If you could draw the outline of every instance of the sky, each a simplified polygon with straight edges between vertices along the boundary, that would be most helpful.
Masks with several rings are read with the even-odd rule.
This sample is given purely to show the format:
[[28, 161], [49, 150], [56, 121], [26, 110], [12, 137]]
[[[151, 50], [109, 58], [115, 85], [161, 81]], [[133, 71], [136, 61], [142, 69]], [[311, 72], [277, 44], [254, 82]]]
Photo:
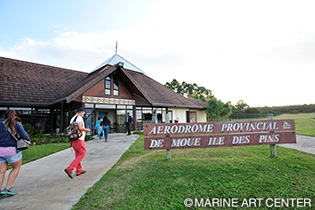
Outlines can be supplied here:
[[315, 104], [315, 87], [314, 83], [315, 67], [315, 0], [193, 0], [77, 0], [55, 0], [51, 1], [33, 0], [0, 0], [0, 56], [81, 71], [89, 72], [115, 54], [115, 45], [118, 41], [118, 54], [142, 70], [150, 77], [163, 84], [175, 79], [181, 82], [193, 83], [211, 90], [215, 97], [225, 102], [231, 101], [234, 106], [241, 99], [251, 107], [264, 106], [277, 106], [307, 104]]

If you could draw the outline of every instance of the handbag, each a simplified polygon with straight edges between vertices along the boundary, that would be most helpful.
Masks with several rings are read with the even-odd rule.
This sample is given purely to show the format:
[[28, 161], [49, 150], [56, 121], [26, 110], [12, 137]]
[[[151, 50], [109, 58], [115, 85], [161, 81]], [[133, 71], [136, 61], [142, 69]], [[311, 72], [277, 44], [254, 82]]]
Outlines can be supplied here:
[[8, 127], [8, 131], [15, 140], [16, 140], [17, 144], [16, 148], [19, 150], [24, 150], [29, 148], [31, 144], [31, 142], [25, 139], [21, 138], [18, 139], [17, 137], [12, 134], [12, 131], [10, 127]]

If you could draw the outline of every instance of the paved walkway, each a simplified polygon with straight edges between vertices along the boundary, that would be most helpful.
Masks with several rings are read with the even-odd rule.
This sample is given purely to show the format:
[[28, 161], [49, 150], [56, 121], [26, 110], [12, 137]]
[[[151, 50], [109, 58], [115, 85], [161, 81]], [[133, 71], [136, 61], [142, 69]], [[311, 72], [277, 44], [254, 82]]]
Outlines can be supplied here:
[[[122, 155], [138, 137], [138, 135], [127, 136], [124, 134], [109, 134], [109, 142], [105, 143], [104, 140], [95, 139], [86, 143], [87, 149], [87, 154], [82, 163], [84, 169], [88, 171], [86, 174], [76, 177], [72, 180], [64, 173], [64, 170], [74, 158], [74, 152], [70, 149], [68, 149], [29, 163], [22, 166], [20, 173], [14, 184], [14, 188], [18, 194], [14, 196], [6, 198], [0, 200], [0, 210], [16, 209], [31, 210], [64, 210], [71, 209], [72, 207], [88, 189], [92, 186], [119, 160]], [[297, 144], [283, 144], [278, 146], [287, 147], [310, 153], [315, 154], [315, 137], [297, 135]]]
[[[88, 189], [92, 186], [119, 160], [122, 155], [138, 137], [138, 135], [114, 134], [110, 134], [107, 142], [97, 139], [86, 142], [87, 152], [86, 156], [82, 163], [83, 169], [88, 171], [83, 175], [77, 177], [73, 171], [74, 179], [70, 179], [65, 173], [64, 170], [71, 162], [74, 158], [74, 151], [70, 148], [43, 158], [29, 163], [22, 166], [21, 170], [13, 186], [17, 193], [16, 196], [4, 198], [0, 200], [0, 209], [3, 210], [15, 209], [32, 210], [64, 210], [71, 209], [72, 207]], [[8, 171], [5, 178], [6, 183]]]
[[310, 136], [296, 135], [297, 139], [297, 143], [295, 144], [279, 144], [279, 146], [281, 146], [294, 149], [308, 153], [315, 154], [315, 137]]

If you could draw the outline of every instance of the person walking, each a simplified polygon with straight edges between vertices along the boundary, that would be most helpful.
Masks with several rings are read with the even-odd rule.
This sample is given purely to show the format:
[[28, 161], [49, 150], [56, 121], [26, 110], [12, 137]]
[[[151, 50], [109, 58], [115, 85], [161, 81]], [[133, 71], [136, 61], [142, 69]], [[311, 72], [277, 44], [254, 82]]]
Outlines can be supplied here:
[[105, 142], [107, 142], [109, 130], [111, 121], [110, 121], [106, 115], [104, 116], [103, 125], [103, 129], [105, 133], [104, 135], [105, 137]]
[[68, 167], [64, 170], [67, 175], [72, 179], [73, 179], [72, 171], [76, 168], [76, 175], [78, 176], [83, 174], [87, 172], [86, 170], [82, 170], [82, 167], [81, 162], [84, 158], [86, 154], [86, 150], [85, 139], [86, 132], [90, 132], [90, 129], [86, 128], [84, 122], [83, 118], [85, 114], [85, 113], [84, 109], [79, 109], [76, 114], [70, 121], [70, 123], [74, 122], [78, 122], [78, 126], [81, 131], [83, 135], [78, 139], [72, 142], [71, 145], [72, 146], [74, 151], [75, 151], [75, 158]]
[[130, 126], [133, 121], [133, 118], [131, 117], [129, 112], [127, 112], [126, 119], [126, 127], [128, 134], [126, 135], [131, 135], [131, 133]]
[[[1, 197], [8, 196], [6, 195], [12, 196], [17, 193], [12, 190], [12, 186], [15, 180], [19, 173], [20, 169], [22, 165], [22, 152], [16, 149], [16, 144], [17, 144], [15, 139], [12, 135], [18, 134], [24, 139], [30, 141], [30, 138], [19, 121], [21, 119], [17, 116], [16, 111], [8, 110], [1, 116], [0, 121], [0, 189], [2, 189], [2, 185], [4, 180], [5, 173], [8, 167], [9, 162], [11, 164], [13, 169], [10, 171], [5, 187], [1, 192]], [[10, 134], [9, 129], [11, 132]]]
[[100, 117], [98, 117], [98, 121], [96, 122], [96, 126], [95, 127], [97, 131], [97, 137], [99, 137], [101, 139], [104, 133], [103, 128], [103, 123], [102, 125], [103, 119]]

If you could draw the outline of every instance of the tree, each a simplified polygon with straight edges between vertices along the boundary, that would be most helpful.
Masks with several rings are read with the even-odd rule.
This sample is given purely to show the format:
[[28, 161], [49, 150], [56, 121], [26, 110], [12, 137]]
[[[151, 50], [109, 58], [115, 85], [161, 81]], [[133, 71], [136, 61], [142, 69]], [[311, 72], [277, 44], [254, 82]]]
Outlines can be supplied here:
[[212, 97], [213, 97], [212, 92], [210, 89], [206, 89], [205, 87], [201, 86], [200, 87], [195, 83], [191, 84], [184, 81], [181, 83], [180, 83], [175, 79], [174, 78], [171, 82], [167, 82], [165, 85], [165, 86], [178, 93], [185, 96], [192, 98], [200, 99], [201, 100], [205, 99], [205, 101]]
[[240, 110], [244, 111], [249, 108], [248, 104], [247, 104], [242, 100], [240, 100], [240, 102], [239, 100], [235, 106], [235, 108]]
[[246, 109], [245, 112], [245, 113], [258, 114], [260, 113], [259, 109], [254, 107], [255, 108], [250, 108], [250, 107]]
[[165, 86], [178, 93], [182, 95], [184, 94], [184, 89], [182, 85], [175, 79], [174, 78], [171, 82], [167, 82], [165, 85]]
[[213, 97], [212, 93], [213, 92], [209, 89], [204, 88], [206, 87], [200, 86], [197, 91], [198, 95], [203, 95], [206, 100], [207, 100], [212, 97]]
[[206, 101], [206, 99], [204, 95], [202, 94], [193, 93], [192, 96], [192, 98], [197, 99], [204, 101]]
[[224, 103], [220, 100], [219, 100], [215, 97], [210, 97], [212, 98], [208, 99], [206, 109], [207, 117], [207, 121], [218, 121], [225, 117], [228, 117], [232, 112], [232, 106], [230, 101], [226, 103]]
[[185, 93], [186, 93], [188, 97], [192, 96], [193, 93], [195, 93], [197, 88], [195, 87], [198, 86], [194, 83], [195, 84], [190, 84], [188, 82], [185, 88]]
[[229, 102], [228, 100], [228, 102], [224, 104], [222, 115], [222, 118], [229, 117], [232, 113], [232, 107], [233, 107], [230, 100]]

